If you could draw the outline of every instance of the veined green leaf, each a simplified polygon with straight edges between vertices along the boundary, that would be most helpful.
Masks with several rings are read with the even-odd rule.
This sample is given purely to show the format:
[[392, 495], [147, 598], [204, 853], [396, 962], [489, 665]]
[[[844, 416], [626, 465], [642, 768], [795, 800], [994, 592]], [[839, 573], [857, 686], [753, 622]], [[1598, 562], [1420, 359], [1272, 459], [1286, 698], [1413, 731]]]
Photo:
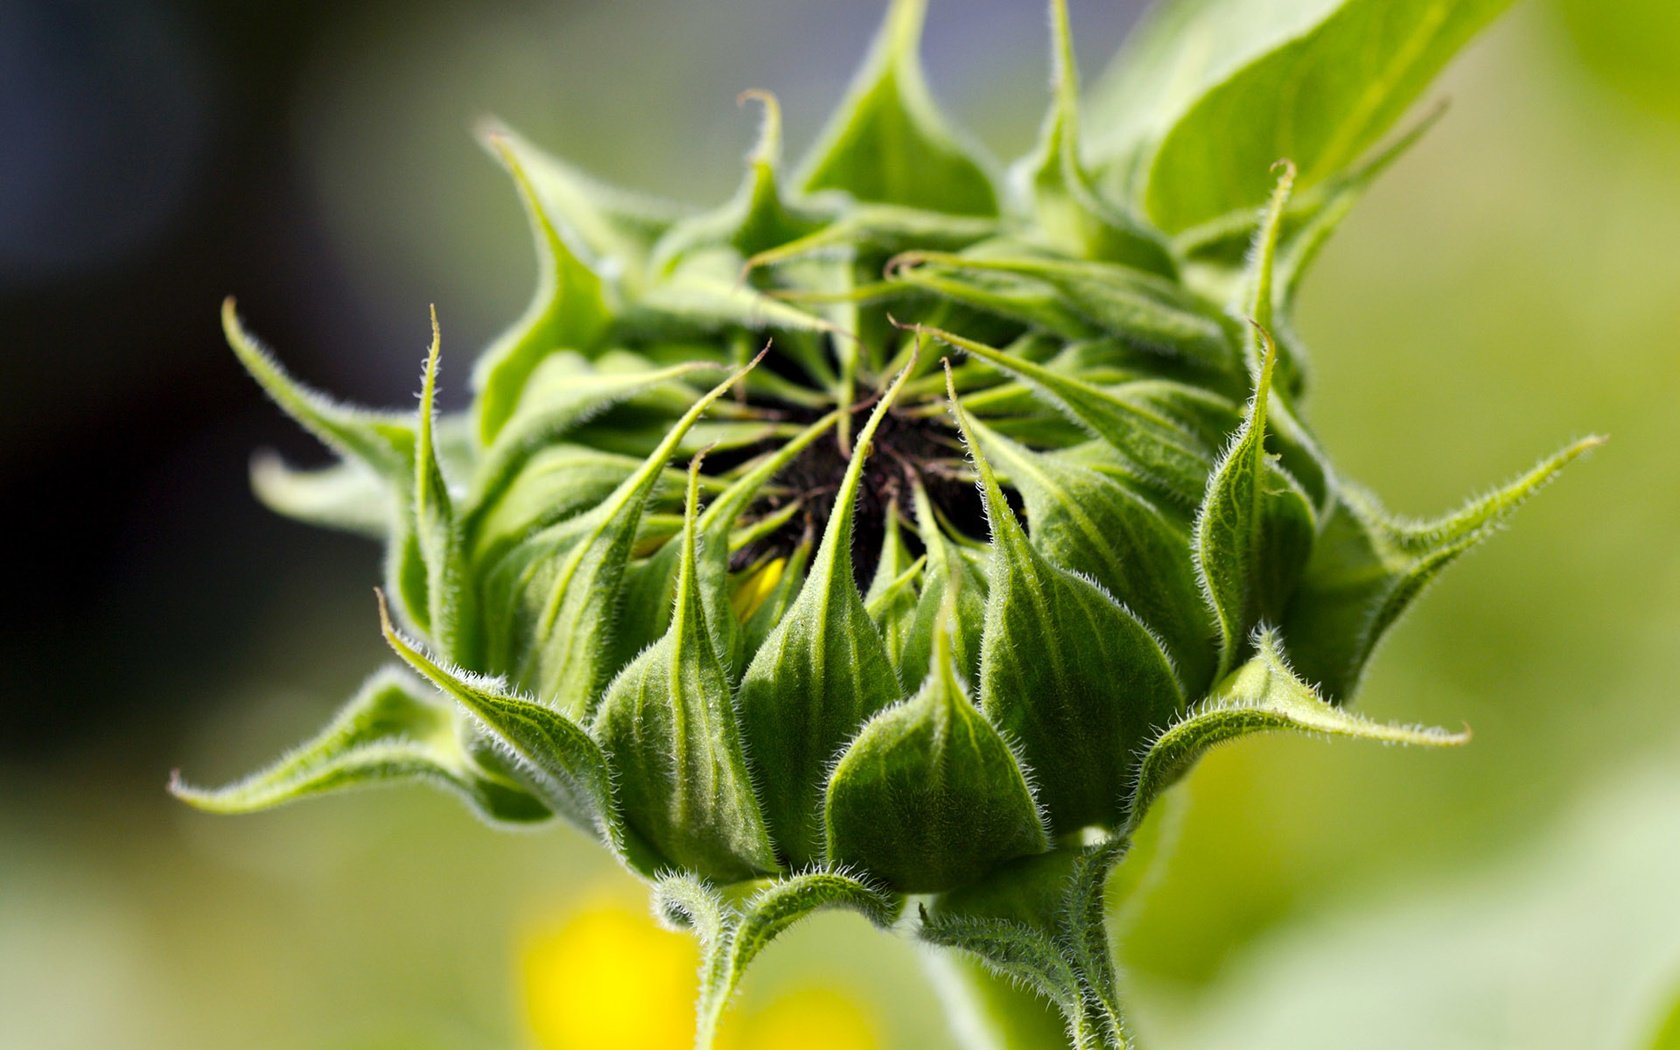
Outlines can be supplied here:
[[687, 252], [673, 271], [649, 287], [617, 321], [625, 331], [644, 337], [658, 337], [688, 330], [712, 331], [737, 326], [755, 330], [778, 329], [794, 332], [831, 332], [834, 326], [821, 317], [762, 292], [740, 279], [740, 256], [731, 249], [714, 247]]
[[1367, 663], [1385, 633], [1446, 566], [1496, 532], [1527, 499], [1549, 483], [1569, 463], [1604, 442], [1592, 436], [1566, 447], [1511, 483], [1470, 503], [1455, 513], [1430, 522], [1408, 522], [1390, 517], [1372, 497], [1358, 490], [1343, 491], [1327, 519], [1280, 627], [1298, 671], [1338, 703], [1354, 695]]
[[802, 167], [801, 182], [805, 190], [840, 189], [862, 201], [886, 203], [959, 214], [994, 215], [998, 207], [990, 176], [946, 126], [926, 87], [918, 53], [927, 0], [892, 0], [885, 24], [847, 96]]
[[1089, 468], [1031, 450], [973, 423], [981, 441], [1024, 500], [1033, 545], [1058, 566], [1090, 577], [1131, 610], [1163, 641], [1190, 695], [1198, 695], [1211, 682], [1216, 655], [1210, 643], [1211, 624], [1203, 606], [1185, 530], [1132, 488]]
[[734, 711], [732, 682], [708, 624], [697, 552], [699, 458], [691, 466], [673, 618], [667, 634], [623, 669], [607, 689], [592, 727], [609, 757], [627, 820], [680, 869], [703, 871], [728, 882], [777, 869], [777, 862], [745, 763]]
[[1021, 765], [1003, 738], [974, 705], [953, 661], [949, 627], [943, 624], [935, 631], [934, 665], [916, 696], [871, 718], [847, 748], [828, 779], [825, 808], [828, 861], [866, 870], [906, 892], [932, 892], [977, 879], [1004, 860], [1045, 851], [1050, 843]]
[[1223, 678], [1236, 664], [1255, 624], [1280, 617], [1291, 588], [1310, 552], [1317, 526], [1309, 499], [1266, 451], [1267, 405], [1277, 353], [1269, 334], [1260, 330], [1265, 349], [1253, 398], [1233, 441], [1208, 479], [1205, 493], [1193, 526], [1192, 547], [1205, 598], [1218, 627], [1219, 649], [1216, 678]]
[[1129, 806], [1128, 827], [1135, 827], [1158, 796], [1187, 772], [1194, 762], [1213, 747], [1254, 732], [1286, 730], [1363, 738], [1385, 743], [1440, 747], [1466, 744], [1470, 733], [1452, 733], [1438, 729], [1388, 725], [1365, 719], [1328, 702], [1289, 669], [1275, 631], [1261, 628], [1254, 639], [1255, 656], [1226, 679], [1207, 698], [1153, 740], [1142, 753]]
[[1285, 157], [1296, 163], [1304, 187], [1345, 172], [1397, 120], [1453, 56], [1478, 31], [1508, 6], [1511, 0], [1345, 0], [1309, 31], [1276, 47], [1203, 93], [1164, 136], [1150, 163], [1144, 199], [1148, 215], [1164, 229], [1175, 232], [1263, 202], [1270, 188], [1267, 172], [1272, 163]]
[[789, 867], [810, 863], [821, 853], [822, 839], [817, 824], [824, 776], [831, 762], [866, 719], [901, 698], [897, 674], [854, 582], [851, 549], [855, 505], [874, 434], [911, 373], [913, 362], [887, 388], [858, 437], [819, 547], [796, 600], [757, 650], [741, 682], [738, 700], [749, 759], [758, 782], [777, 785], [764, 801], [772, 836]]
[[1010, 174], [1024, 186], [1036, 228], [1055, 247], [1081, 258], [1120, 262], [1151, 272], [1171, 276], [1176, 268], [1162, 238], [1131, 214], [1128, 207], [1103, 199], [1092, 184], [1081, 157], [1079, 127], [1079, 83], [1066, 0], [1051, 0], [1052, 31], [1053, 103], [1042, 130], [1038, 148]]
[[474, 367], [480, 442], [490, 445], [513, 412], [529, 378], [543, 358], [562, 348], [590, 352], [607, 323], [608, 305], [601, 279], [566, 243], [546, 202], [541, 197], [514, 141], [503, 134], [493, 134], [486, 140], [514, 178], [526, 210], [536, 246], [538, 277], [535, 294], [524, 315], [487, 350]]
[[391, 668], [376, 673], [320, 734], [266, 769], [220, 789], [196, 789], [174, 776], [170, 792], [197, 808], [214, 813], [252, 813], [315, 795], [399, 781], [422, 781], [441, 786], [463, 798], [479, 816], [496, 823], [525, 823], [547, 819], [549, 810], [518, 785], [496, 779], [477, 767], [460, 749], [451, 708], [419, 692], [410, 678]]
[[1184, 707], [1183, 688], [1161, 644], [1136, 617], [1090, 580], [1054, 565], [1034, 548], [1010, 507], [952, 387], [952, 410], [978, 474], [994, 541], [979, 675], [981, 704], [992, 723], [1018, 743], [1037, 780], [1038, 796], [1058, 834], [1119, 820], [1126, 788], [1125, 758]]
[[[498, 497], [478, 508], [477, 516], [464, 523], [474, 562], [479, 572], [505, 552], [527, 538], [601, 503], [642, 465], [641, 458], [598, 450], [582, 444], [558, 443], [534, 454]], [[680, 494], [682, 482], [678, 471], [666, 471], [654, 488], [655, 497]]]
[[1251, 61], [1309, 30], [1344, 0], [1163, 0], [1149, 8], [1087, 94], [1091, 154], [1104, 188], [1133, 200], [1152, 147], [1197, 99]]

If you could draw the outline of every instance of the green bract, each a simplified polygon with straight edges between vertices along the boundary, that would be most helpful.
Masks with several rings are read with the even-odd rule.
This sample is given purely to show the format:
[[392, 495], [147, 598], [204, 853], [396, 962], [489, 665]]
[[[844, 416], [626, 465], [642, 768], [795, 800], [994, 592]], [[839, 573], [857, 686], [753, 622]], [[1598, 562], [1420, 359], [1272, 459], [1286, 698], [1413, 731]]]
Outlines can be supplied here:
[[257, 491], [281, 513], [386, 539], [384, 634], [396, 655], [322, 735], [254, 777], [217, 791], [175, 786], [195, 806], [232, 813], [386, 779], [429, 779], [457, 792], [488, 820], [511, 825], [558, 816], [589, 832], [657, 888], [664, 912], [703, 938], [702, 1045], [746, 964], [779, 929], [812, 910], [842, 905], [890, 926], [910, 893], [927, 895], [906, 927], [929, 942], [966, 951], [1059, 1007], [1076, 1046], [1125, 1044], [1103, 925], [1103, 886], [1151, 803], [1208, 748], [1251, 732], [1284, 729], [1438, 746], [1463, 736], [1369, 723], [1344, 709], [1382, 635], [1442, 567], [1487, 535], [1592, 440], [1574, 444], [1511, 484], [1434, 523], [1400, 521], [1336, 472], [1304, 422], [1308, 367], [1288, 316], [1308, 263], [1361, 189], [1406, 143], [1366, 156], [1454, 51], [1504, 3], [1418, 0], [1320, 2], [1273, 26], [1246, 0], [1180, 0], [1157, 10], [1100, 91], [1085, 135], [1063, 0], [1053, 1], [1055, 87], [1040, 146], [1002, 178], [936, 112], [916, 61], [923, 3], [899, 0], [851, 93], [796, 176], [783, 173], [774, 99], [737, 196], [704, 213], [607, 188], [499, 128], [485, 135], [528, 208], [541, 272], [532, 306], [477, 362], [471, 411], [438, 419], [436, 322], [417, 415], [343, 406], [290, 378], [225, 309], [227, 337], [257, 382], [341, 458], [323, 471], [258, 463]]

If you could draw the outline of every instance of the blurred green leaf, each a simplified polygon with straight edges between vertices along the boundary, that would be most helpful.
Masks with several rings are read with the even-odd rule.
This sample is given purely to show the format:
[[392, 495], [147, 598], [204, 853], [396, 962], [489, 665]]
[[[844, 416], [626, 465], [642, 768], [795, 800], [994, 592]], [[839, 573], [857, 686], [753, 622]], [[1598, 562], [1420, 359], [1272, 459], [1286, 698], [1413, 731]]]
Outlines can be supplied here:
[[1311, 30], [1271, 50], [1200, 95], [1164, 135], [1150, 160], [1143, 198], [1148, 216], [1168, 231], [1177, 232], [1262, 203], [1271, 189], [1270, 165], [1283, 158], [1294, 162], [1306, 187], [1349, 169], [1422, 93], [1451, 57], [1479, 30], [1510, 5], [1510, 0], [1346, 0]]
[[853, 88], [802, 166], [802, 184], [806, 190], [841, 189], [864, 201], [917, 207], [939, 212], [988, 216], [997, 213], [996, 196], [988, 173], [959, 141], [938, 112], [924, 82], [918, 53], [927, 0], [893, 0], [872, 52], [854, 82]]

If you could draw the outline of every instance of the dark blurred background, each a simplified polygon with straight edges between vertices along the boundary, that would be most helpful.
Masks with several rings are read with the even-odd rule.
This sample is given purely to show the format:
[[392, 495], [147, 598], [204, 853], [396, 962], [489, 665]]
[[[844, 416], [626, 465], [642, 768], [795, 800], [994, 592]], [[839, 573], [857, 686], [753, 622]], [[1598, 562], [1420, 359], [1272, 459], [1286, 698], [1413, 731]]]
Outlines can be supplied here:
[[[311, 463], [321, 454], [262, 398], [221, 343], [216, 308], [226, 293], [300, 377], [358, 402], [409, 404], [434, 302], [444, 323], [447, 401], [464, 403], [466, 362], [524, 303], [534, 273], [516, 199], [467, 130], [488, 112], [611, 180], [702, 203], [729, 193], [756, 120], [732, 101], [747, 86], [781, 96], [793, 155], [815, 132], [866, 46], [882, 5], [794, 0], [384, 3], [2, 0], [0, 16], [0, 516], [9, 563], [0, 637], [0, 1046], [566, 1046], [534, 1020], [527, 934], [568, 911], [580, 885], [619, 899], [627, 883], [568, 832], [506, 838], [479, 829], [448, 800], [402, 791], [230, 822], [181, 811], [161, 790], [172, 766], [208, 783], [243, 772], [309, 733], [381, 658], [371, 610], [380, 554], [367, 544], [272, 517], [248, 494], [247, 462], [259, 446]], [[1165, 1046], [1336, 1046], [1398, 1002], [1368, 1046], [1631, 1046], [1680, 975], [1680, 718], [1673, 698], [1680, 610], [1680, 347], [1680, 7], [1665, 0], [1529, 0], [1448, 74], [1449, 117], [1360, 207], [1308, 286], [1303, 325], [1319, 364], [1313, 418], [1333, 455], [1403, 512], [1442, 511], [1582, 432], [1614, 437], [1427, 600], [1374, 667], [1364, 705], [1379, 716], [1475, 726], [1471, 750], [1440, 756], [1269, 740], [1217, 755], [1188, 789], [1179, 852], [1126, 939], [1142, 1019]], [[1044, 13], [1029, 0], [935, 0], [926, 55], [936, 91], [957, 119], [1003, 156], [1026, 149], [1045, 102]], [[780, 969], [851, 993], [880, 1046], [927, 1046], [938, 1023], [911, 953], [836, 921], [789, 940]], [[1082, 62], [1094, 80], [1141, 5], [1074, 0]], [[784, 977], [755, 975], [748, 998], [772, 1001]]]

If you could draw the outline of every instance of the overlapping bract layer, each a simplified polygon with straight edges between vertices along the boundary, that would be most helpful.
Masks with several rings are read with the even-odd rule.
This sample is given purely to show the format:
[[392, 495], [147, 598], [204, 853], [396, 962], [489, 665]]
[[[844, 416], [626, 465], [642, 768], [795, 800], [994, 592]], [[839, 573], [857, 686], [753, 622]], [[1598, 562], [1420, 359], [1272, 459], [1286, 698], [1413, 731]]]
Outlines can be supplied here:
[[[1456, 743], [1454, 734], [1374, 725], [1343, 710], [1383, 632], [1442, 567], [1485, 536], [1590, 440], [1438, 523], [1402, 523], [1337, 475], [1299, 416], [1307, 369], [1287, 315], [1306, 265], [1359, 190], [1393, 153], [1353, 166], [1496, 2], [1456, 5], [1444, 22], [1430, 5], [1350, 1], [1246, 65], [1218, 71], [1170, 31], [1181, 12], [1170, 4], [1145, 33], [1138, 69], [1176, 69], [1202, 93], [1158, 98], [1158, 113], [1114, 102], [1102, 149], [1084, 148], [1065, 8], [1054, 2], [1056, 90], [1040, 146], [1002, 182], [936, 115], [916, 59], [922, 3], [900, 0], [848, 99], [791, 185], [782, 175], [775, 100], [737, 196], [705, 214], [605, 187], [498, 128], [486, 141], [513, 176], [531, 219], [541, 272], [531, 308], [478, 362], [472, 411], [436, 419], [437, 327], [416, 416], [339, 406], [291, 379], [225, 311], [234, 351], [276, 401], [342, 457], [319, 472], [259, 462], [257, 491], [281, 513], [386, 538], [389, 644], [435, 694], [401, 671], [382, 672], [323, 735], [269, 770], [220, 791], [177, 790], [201, 807], [234, 812], [379, 779], [428, 778], [456, 790], [492, 821], [561, 816], [598, 835], [637, 872], [662, 879], [670, 911], [708, 936], [708, 1000], [719, 1008], [754, 946], [806, 910], [840, 903], [889, 922], [903, 893], [983, 888], [996, 871], [1050, 871], [1069, 896], [1030, 922], [951, 902], [926, 922], [929, 939], [973, 951], [1064, 1005], [1072, 1031], [1114, 1045], [1124, 1038], [1088, 900], [1152, 801], [1208, 747], [1252, 731], [1291, 729], [1420, 744]], [[1248, 108], [1228, 171], [1206, 172], [1238, 123], [1233, 96], [1292, 74], [1323, 87], [1267, 121]], [[1392, 59], [1389, 79], [1363, 85], [1342, 38]], [[770, 879], [757, 895], [725, 901], [713, 887]], [[1071, 842], [1099, 828], [1112, 844], [1081, 853]]]

